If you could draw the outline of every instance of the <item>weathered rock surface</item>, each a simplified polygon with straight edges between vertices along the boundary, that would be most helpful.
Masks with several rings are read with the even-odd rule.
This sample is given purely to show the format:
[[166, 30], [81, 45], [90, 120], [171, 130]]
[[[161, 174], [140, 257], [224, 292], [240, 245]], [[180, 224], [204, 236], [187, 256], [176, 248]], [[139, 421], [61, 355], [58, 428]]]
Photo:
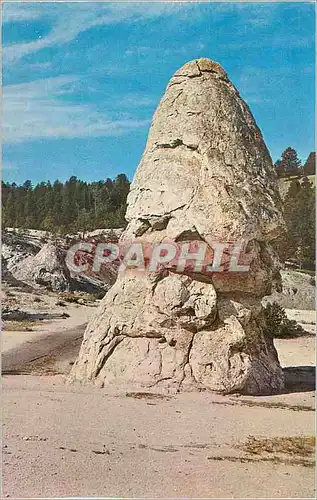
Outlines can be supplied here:
[[[10, 285], [19, 287], [27, 285], [35, 287], [43, 287], [55, 291], [81, 291], [94, 294], [104, 294], [116, 280], [117, 274], [117, 265], [102, 266], [98, 274], [93, 272], [93, 254], [83, 251], [77, 253], [78, 264], [88, 263], [88, 270], [84, 273], [69, 272], [65, 260], [70, 238], [60, 238], [58, 243], [50, 241], [49, 233], [37, 230], [29, 230], [19, 233], [5, 229], [2, 234], [2, 273], [3, 281]], [[102, 241], [107, 241], [107, 237], [112, 234], [111, 230], [97, 230], [95, 235], [99, 236], [102, 231]], [[78, 238], [73, 237], [74, 242], [78, 243]], [[118, 234], [123, 230], [116, 230]]]
[[270, 156], [249, 109], [219, 65], [207, 59], [200, 59], [185, 64], [171, 79], [154, 116], [145, 150], [131, 186], [126, 217], [129, 223], [121, 238], [122, 243], [139, 237], [148, 242], [204, 240], [209, 246], [214, 242], [245, 242], [251, 259], [250, 271], [241, 273], [213, 273], [211, 277], [186, 267], [183, 273], [176, 274], [168, 267], [154, 274], [134, 275], [128, 272], [121, 274], [102, 302], [96, 316], [87, 327], [79, 356], [70, 374], [70, 380], [92, 380], [101, 385], [113, 384], [168, 388], [174, 390], [201, 387], [226, 393], [236, 391], [253, 394], [271, 393], [283, 389], [283, 376], [272, 340], [266, 337], [260, 299], [271, 292], [272, 281], [279, 279], [278, 265], [270, 242], [279, 236], [281, 229], [280, 201]]
[[16, 264], [11, 270], [12, 273], [15, 278], [29, 284], [35, 284], [40, 285], [52, 290], [61, 291], [69, 290], [70, 274], [65, 262], [65, 258], [64, 253], [52, 244], [45, 244], [41, 250], [34, 256], [30, 256]]
[[9, 271], [17, 264], [22, 261], [28, 257], [37, 254], [41, 248], [41, 245], [39, 241], [35, 242], [21, 234], [15, 233], [11, 231], [7, 230], [2, 230], [2, 236], [1, 257], [5, 264], [5, 268]]
[[282, 286], [281, 290], [279, 291], [274, 290], [272, 294], [263, 298], [263, 303], [272, 302], [278, 302], [282, 307], [290, 309], [311, 310], [315, 310], [316, 298], [316, 291], [315, 278], [301, 272], [293, 270], [281, 270]]

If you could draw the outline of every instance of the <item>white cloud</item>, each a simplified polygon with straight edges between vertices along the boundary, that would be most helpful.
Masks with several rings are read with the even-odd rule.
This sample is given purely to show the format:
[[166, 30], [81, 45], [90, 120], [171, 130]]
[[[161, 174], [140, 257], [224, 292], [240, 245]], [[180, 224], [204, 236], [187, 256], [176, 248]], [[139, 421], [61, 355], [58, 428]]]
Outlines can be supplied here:
[[250, 105], [254, 104], [271, 105], [276, 101], [276, 95], [283, 95], [290, 79], [294, 77], [295, 73], [308, 74], [314, 69], [314, 65], [281, 66], [273, 70], [270, 68], [263, 68], [259, 67], [245, 66], [235, 82], [242, 96]]
[[136, 92], [130, 92], [120, 97], [120, 107], [123, 108], [133, 109], [134, 108], [146, 108], [156, 106], [158, 103], [158, 96], [157, 98], [153, 98], [143, 94]]
[[40, 10], [36, 9], [28, 11], [23, 4], [7, 4], [3, 17], [3, 23], [31, 19], [38, 19], [41, 15], [41, 11], [43, 17], [51, 18], [52, 30], [47, 36], [27, 43], [15, 43], [3, 48], [3, 58], [4, 64], [8, 64], [16, 62], [24, 56], [55, 45], [62, 44], [72, 41], [82, 32], [96, 26], [126, 22], [137, 22], [163, 16], [169, 16], [181, 10], [187, 10], [192, 8], [193, 4], [187, 4], [164, 2], [160, 2], [143, 4], [130, 2], [120, 3], [98, 3], [92, 4], [88, 2], [73, 4], [69, 3], [41, 4]]
[[4, 3], [3, 5], [2, 20], [3, 24], [7, 23], [27, 21], [31, 20], [35, 20], [42, 17], [43, 11], [42, 7], [38, 4], [24, 3], [23, 5], [18, 3]]
[[[110, 2], [98, 3], [92, 2], [72, 3], [68, 2], [40, 3], [5, 3], [3, 11], [3, 23], [32, 20], [42, 20], [49, 23], [51, 27], [49, 34], [38, 39], [25, 43], [13, 43], [3, 48], [3, 66], [17, 62], [23, 57], [49, 47], [65, 44], [72, 41], [81, 33], [97, 26], [121, 23], [135, 23], [164, 16], [178, 16], [178, 19], [184, 22], [192, 22], [194, 17], [208, 15], [210, 23], [220, 24], [228, 13], [236, 12], [239, 16], [236, 21], [236, 27], [255, 29], [264, 29], [271, 25], [279, 10], [279, 4], [271, 3], [217, 3], [174, 2], [161, 0], [154, 2]], [[257, 42], [262, 46], [272, 45], [279, 46], [284, 45], [301, 46], [312, 41], [303, 40], [301, 36], [293, 35], [293, 39], [278, 37], [274, 40], [271, 35], [267, 40]], [[149, 52], [153, 47], [138, 47], [127, 50], [126, 55], [138, 53], [140, 56]], [[245, 42], [228, 44], [231, 49], [242, 49], [249, 44]], [[202, 43], [197, 42], [197, 51], [204, 48]], [[186, 52], [186, 47], [179, 47], [178, 53]]]
[[[310, 47], [314, 44], [315, 38], [313, 34], [309, 35], [297, 34], [293, 34], [289, 33], [286, 35], [271, 35], [263, 36], [261, 40], [258, 40], [256, 46], [258, 49], [270, 47], [282, 48], [284, 47], [293, 48]], [[249, 49], [255, 43], [247, 39], [240, 42], [229, 42], [225, 44], [221, 44], [220, 47], [230, 50], [240, 51], [245, 49]]]
[[186, 44], [166, 49], [160, 46], [150, 46], [136, 45], [132, 46], [125, 50], [124, 55], [125, 57], [134, 56], [143, 57], [155, 54], [160, 55], [160, 57], [166, 57], [176, 55], [185, 55], [192, 51], [201, 51], [205, 49], [206, 45], [201, 41], [194, 42], [190, 42]]
[[105, 136], [118, 136], [148, 125], [149, 120], [139, 120], [131, 116], [113, 115], [106, 116], [97, 110], [90, 104], [76, 104], [65, 101], [62, 97], [72, 92], [72, 86], [78, 81], [78, 77], [68, 76], [59, 77], [40, 80], [22, 84], [5, 86], [3, 89], [4, 143], [13, 143], [44, 138], [71, 138]]
[[28, 70], [46, 70], [52, 68], [52, 63], [48, 61], [47, 62], [43, 62], [33, 63], [28, 64]]

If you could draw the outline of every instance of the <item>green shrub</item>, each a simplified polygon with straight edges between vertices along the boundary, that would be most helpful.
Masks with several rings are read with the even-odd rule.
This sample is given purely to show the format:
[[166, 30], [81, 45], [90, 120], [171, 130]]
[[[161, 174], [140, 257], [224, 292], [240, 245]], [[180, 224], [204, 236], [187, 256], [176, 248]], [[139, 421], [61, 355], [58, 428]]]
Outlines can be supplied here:
[[[98, 299], [103, 297], [105, 293], [106, 292], [101, 292], [97, 294], [92, 294], [85, 292], [78, 292], [74, 291], [76, 292], [60, 292], [59, 294], [60, 302], [66, 302], [73, 303], [81, 305], [84, 305], [89, 303], [94, 302]], [[56, 305], [60, 305], [62, 304], [58, 304]]]
[[60, 301], [65, 301], [71, 303], [76, 303], [78, 304], [79, 299], [80, 301], [80, 296], [75, 293], [71, 292], [63, 292], [59, 293], [59, 295], [62, 300]]
[[300, 336], [304, 334], [304, 329], [293, 320], [289, 320], [286, 315], [284, 308], [276, 302], [272, 303], [268, 303], [264, 309], [264, 314], [266, 322], [266, 333], [275, 338], [295, 338]]

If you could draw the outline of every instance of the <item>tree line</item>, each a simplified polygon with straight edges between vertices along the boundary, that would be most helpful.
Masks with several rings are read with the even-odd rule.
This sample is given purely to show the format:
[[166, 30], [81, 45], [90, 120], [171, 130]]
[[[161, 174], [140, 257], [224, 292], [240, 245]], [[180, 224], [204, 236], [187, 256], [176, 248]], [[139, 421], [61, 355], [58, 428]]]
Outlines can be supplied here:
[[290, 260], [297, 263], [302, 267], [313, 270], [315, 267], [316, 242], [315, 225], [315, 186], [309, 181], [308, 177], [304, 177], [301, 182], [297, 179], [293, 179], [290, 184], [288, 191], [284, 200], [284, 218], [286, 226], [286, 233], [284, 237], [280, 251], [281, 261]]
[[289, 183], [289, 187], [283, 203], [286, 232], [283, 238], [283, 241], [278, 243], [278, 249], [281, 261], [292, 261], [300, 266], [311, 270], [315, 268], [315, 187], [307, 177], [315, 174], [315, 168], [316, 156], [315, 152], [311, 152], [303, 166], [295, 149], [288, 147], [282, 154], [280, 159], [274, 165], [275, 170], [279, 179], [284, 178], [285, 182]]
[[80, 231], [84, 232], [98, 228], [117, 228], [126, 226], [125, 216], [127, 195], [130, 187], [130, 182], [125, 174], [119, 174], [114, 180], [108, 178], [102, 181], [88, 183], [80, 180], [75, 176], [70, 177], [65, 183], [58, 181], [52, 182], [42, 182], [34, 186], [30, 180], [25, 181], [22, 185], [2, 181], [2, 221], [3, 227], [11, 227], [46, 230], [58, 234], [74, 233]]
[[[53, 183], [43, 182], [33, 186], [30, 180], [25, 181], [21, 186], [14, 183], [2, 182], [2, 219], [3, 227], [12, 227], [30, 229], [39, 229], [49, 231], [55, 234], [63, 234], [89, 231], [99, 228], [117, 228], [126, 226], [125, 214], [126, 210], [126, 201], [130, 186], [130, 182], [125, 174], [120, 174], [114, 179], [88, 183], [80, 180], [74, 175], [64, 183], [57, 180]], [[315, 171], [315, 154], [311, 153], [303, 168], [295, 150], [288, 148], [282, 155], [281, 162], [274, 166], [284, 172], [282, 177], [289, 177], [295, 175], [294, 179], [288, 180], [289, 188], [284, 201], [284, 217], [286, 224], [286, 232], [278, 250], [282, 261], [293, 259], [302, 267], [313, 269], [315, 264], [315, 188], [306, 176]]]
[[288, 147], [282, 154], [280, 159], [275, 162], [274, 166], [276, 173], [279, 178], [294, 176], [304, 176], [315, 175], [315, 152], [311, 152], [304, 165], [302, 163], [295, 149]]

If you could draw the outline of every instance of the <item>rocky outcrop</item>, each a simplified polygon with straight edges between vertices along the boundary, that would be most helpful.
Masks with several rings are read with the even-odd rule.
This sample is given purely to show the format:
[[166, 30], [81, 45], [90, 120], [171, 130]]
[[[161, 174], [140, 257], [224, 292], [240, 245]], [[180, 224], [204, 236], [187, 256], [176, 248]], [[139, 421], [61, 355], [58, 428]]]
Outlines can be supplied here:
[[[102, 266], [98, 274], [93, 271], [93, 253], [78, 251], [76, 255], [78, 265], [88, 263], [86, 272], [77, 273], [68, 270], [66, 263], [66, 252], [73, 242], [78, 244], [79, 238], [60, 237], [58, 242], [52, 240], [47, 232], [35, 230], [28, 230], [17, 232], [4, 230], [2, 236], [3, 240], [2, 249], [2, 277], [4, 282], [14, 287], [25, 288], [25, 286], [40, 287], [55, 291], [79, 291], [93, 294], [102, 295], [113, 285], [117, 276], [117, 264]], [[100, 236], [100, 240], [104, 242], [116, 232], [109, 230], [97, 230], [95, 236]], [[123, 230], [116, 230], [118, 233]]]
[[176, 242], [203, 241], [211, 249], [214, 242], [243, 242], [251, 262], [249, 272], [216, 272], [208, 275], [204, 269], [195, 270], [187, 263], [181, 272], [167, 265], [154, 272], [135, 273], [127, 271], [121, 274], [102, 302], [96, 316], [87, 327], [79, 355], [70, 375], [70, 380], [92, 381], [101, 385], [115, 384], [176, 390], [188, 388], [205, 388], [227, 393], [235, 391], [253, 394], [264, 394], [279, 391], [283, 386], [283, 377], [272, 339], [265, 337], [261, 303], [261, 298], [271, 292], [272, 282], [279, 279], [278, 264], [270, 243], [279, 236], [282, 225], [279, 196], [270, 156], [257, 126], [248, 107], [219, 65], [207, 59], [199, 59], [186, 64], [174, 74], [154, 115], [145, 151], [131, 186], [126, 217], [129, 223], [121, 238], [122, 244], [137, 239], [153, 244], [171, 240]]
[[310, 310], [315, 310], [316, 301], [316, 297], [315, 299], [316, 291], [315, 278], [301, 272], [293, 270], [281, 270], [282, 286], [279, 290], [273, 290], [272, 294], [263, 298], [263, 304], [276, 302], [285, 308], [291, 309]]
[[5, 269], [10, 272], [14, 266], [28, 257], [37, 254], [41, 248], [41, 245], [39, 241], [38, 242], [30, 241], [30, 239], [24, 235], [7, 230], [4, 229], [2, 232], [2, 239], [1, 254], [2, 260], [4, 264]]
[[70, 274], [65, 262], [65, 254], [58, 248], [51, 244], [45, 244], [41, 250], [34, 256], [30, 256], [16, 264], [11, 270], [12, 273], [15, 278], [26, 283], [39, 285], [51, 290], [62, 291], [69, 290]]

